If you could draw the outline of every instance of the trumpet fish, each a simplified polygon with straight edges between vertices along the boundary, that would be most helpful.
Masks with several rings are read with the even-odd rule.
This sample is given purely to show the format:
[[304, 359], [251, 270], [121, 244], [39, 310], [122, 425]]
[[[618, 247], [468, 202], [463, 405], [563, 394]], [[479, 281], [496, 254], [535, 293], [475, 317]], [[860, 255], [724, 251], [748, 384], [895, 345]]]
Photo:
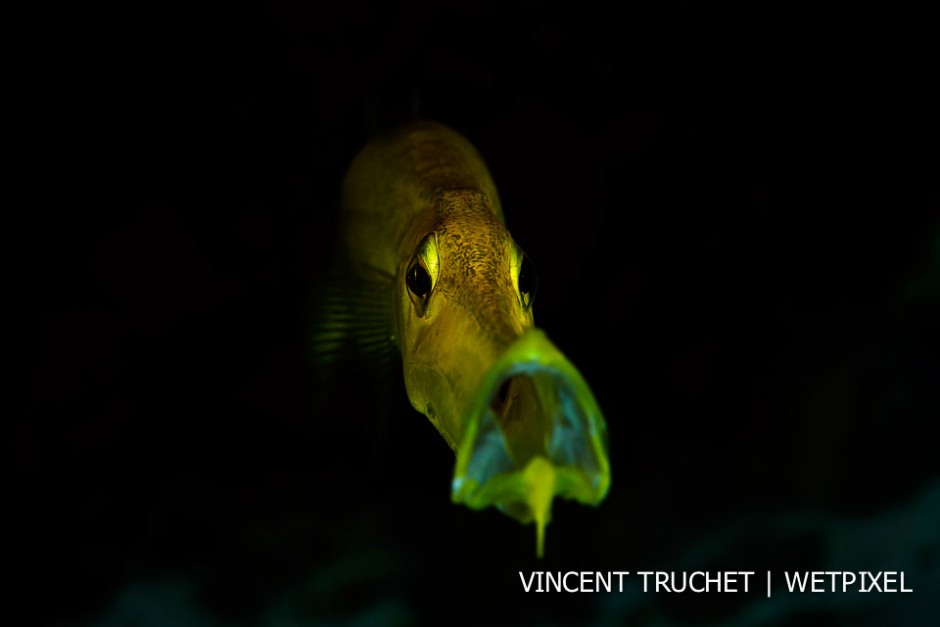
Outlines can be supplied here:
[[534, 323], [533, 306], [537, 286], [534, 266], [507, 230], [497, 191], [483, 159], [467, 139], [443, 125], [423, 120], [390, 131], [368, 143], [354, 159], [343, 182], [340, 226], [344, 276], [355, 282], [354, 296], [334, 299], [314, 334], [314, 344], [323, 355], [347, 345], [380, 347], [400, 354], [406, 393], [413, 407], [428, 418], [456, 454], [451, 500], [479, 510], [493, 505], [519, 522], [536, 524], [536, 552], [541, 558], [553, 500], [556, 496], [598, 506], [611, 484], [605, 420], [586, 380]]

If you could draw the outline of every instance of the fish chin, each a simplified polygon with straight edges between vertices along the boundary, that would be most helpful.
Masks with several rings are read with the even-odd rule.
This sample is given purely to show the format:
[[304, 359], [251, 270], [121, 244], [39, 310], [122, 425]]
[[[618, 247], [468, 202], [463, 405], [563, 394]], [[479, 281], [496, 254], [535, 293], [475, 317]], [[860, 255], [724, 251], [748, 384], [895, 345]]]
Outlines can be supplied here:
[[452, 500], [478, 510], [493, 506], [523, 523], [535, 522], [537, 526], [537, 553], [542, 556], [544, 529], [550, 518], [551, 502], [555, 496], [575, 500], [588, 505], [597, 505], [603, 500], [609, 487], [610, 473], [606, 449], [606, 428], [603, 417], [589, 387], [580, 374], [540, 330], [530, 329], [511, 345], [490, 369], [472, 403], [464, 436], [458, 446], [458, 455], [452, 487]]

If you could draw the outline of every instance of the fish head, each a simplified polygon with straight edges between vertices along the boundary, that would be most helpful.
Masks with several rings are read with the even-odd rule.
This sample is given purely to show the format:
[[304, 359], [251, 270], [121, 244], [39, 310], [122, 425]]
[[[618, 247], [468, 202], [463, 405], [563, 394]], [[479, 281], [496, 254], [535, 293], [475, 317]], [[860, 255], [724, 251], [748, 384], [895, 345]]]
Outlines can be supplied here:
[[443, 200], [449, 205], [433, 222], [416, 226], [406, 239], [403, 260], [399, 270], [399, 334], [407, 393], [413, 406], [427, 416], [458, 455], [451, 498], [478, 510], [493, 505], [522, 522], [537, 522], [539, 554], [554, 495], [596, 505], [604, 498], [610, 481], [604, 420], [588, 385], [574, 367], [534, 323], [533, 306], [537, 283], [533, 266], [496, 214], [476, 209], [473, 194], [456, 190]]
[[406, 387], [411, 403], [431, 420], [451, 447], [456, 450], [463, 437], [469, 404], [492, 365], [511, 343], [533, 325], [531, 302], [534, 296], [533, 274], [530, 263], [496, 216], [482, 211], [451, 211], [428, 227], [418, 228], [408, 247], [414, 252], [402, 262], [399, 273], [399, 328]]

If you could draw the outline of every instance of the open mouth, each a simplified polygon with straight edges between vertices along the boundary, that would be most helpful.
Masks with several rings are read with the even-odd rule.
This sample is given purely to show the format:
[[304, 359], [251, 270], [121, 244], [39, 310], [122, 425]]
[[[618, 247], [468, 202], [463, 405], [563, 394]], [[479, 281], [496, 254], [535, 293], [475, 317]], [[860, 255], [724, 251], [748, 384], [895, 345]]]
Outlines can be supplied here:
[[555, 496], [575, 500], [588, 505], [596, 505], [602, 501], [609, 487], [610, 474], [606, 448], [606, 429], [603, 416], [587, 384], [575, 368], [539, 330], [531, 329], [513, 343], [488, 373], [473, 403], [464, 436], [458, 448], [458, 456], [452, 487], [452, 500], [476, 509], [494, 506], [523, 523], [535, 521], [538, 527], [537, 542], [538, 554], [542, 554], [544, 528], [550, 518], [551, 502]]

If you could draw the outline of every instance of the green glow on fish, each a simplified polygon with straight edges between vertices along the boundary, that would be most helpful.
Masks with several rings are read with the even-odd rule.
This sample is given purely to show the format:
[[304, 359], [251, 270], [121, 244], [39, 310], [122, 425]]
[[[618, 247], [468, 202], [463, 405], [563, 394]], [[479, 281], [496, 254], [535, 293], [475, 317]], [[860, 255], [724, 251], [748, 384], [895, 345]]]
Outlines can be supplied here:
[[[610, 469], [606, 449], [606, 428], [602, 414], [587, 384], [576, 369], [540, 330], [532, 328], [521, 336], [497, 361], [484, 380], [467, 417], [467, 428], [459, 448], [452, 488], [452, 501], [477, 509], [495, 506], [522, 523], [535, 522], [537, 529], [537, 553], [543, 555], [544, 529], [550, 519], [551, 500], [557, 496], [590, 505], [598, 505], [605, 497], [610, 485]], [[504, 382], [523, 377], [533, 391], [528, 423], [544, 423], [527, 433], [508, 434], [498, 421], [491, 406], [492, 399]]]
[[544, 542], [545, 528], [550, 518], [550, 512], [551, 502], [554, 495], [555, 477], [555, 469], [545, 458], [538, 456], [530, 460], [523, 473], [527, 487], [527, 504], [532, 511], [537, 529], [536, 551], [539, 558], [544, 556]]

